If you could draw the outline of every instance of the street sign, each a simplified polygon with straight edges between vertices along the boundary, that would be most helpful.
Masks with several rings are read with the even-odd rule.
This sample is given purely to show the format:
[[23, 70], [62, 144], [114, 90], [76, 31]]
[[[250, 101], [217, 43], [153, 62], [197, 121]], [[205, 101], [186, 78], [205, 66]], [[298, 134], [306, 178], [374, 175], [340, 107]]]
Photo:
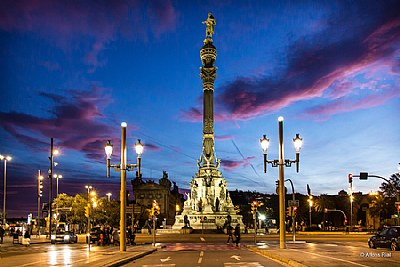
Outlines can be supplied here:
[[362, 180], [367, 180], [368, 178], [368, 173], [366, 172], [360, 172], [359, 179]]
[[291, 207], [299, 207], [299, 200], [288, 200], [288, 206]]

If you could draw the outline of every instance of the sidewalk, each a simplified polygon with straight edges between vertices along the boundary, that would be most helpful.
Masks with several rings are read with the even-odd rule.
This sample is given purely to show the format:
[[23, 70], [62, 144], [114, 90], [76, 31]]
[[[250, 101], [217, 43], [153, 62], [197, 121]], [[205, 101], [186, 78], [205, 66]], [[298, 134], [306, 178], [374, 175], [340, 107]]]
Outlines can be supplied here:
[[[79, 243], [70, 245], [56, 244], [52, 245], [49, 240], [44, 235], [40, 237], [32, 236], [31, 241], [31, 245], [28, 247], [20, 248], [24, 245], [18, 244], [13, 244], [13, 238], [8, 236], [4, 238], [3, 244], [0, 244], [0, 258], [2, 267], [15, 266], [54, 266], [56, 265], [63, 266], [67, 265], [72, 266], [89, 266], [94, 267], [113, 266], [120, 266], [134, 260], [157, 251], [161, 246], [155, 247], [150, 244], [131, 246], [127, 246], [124, 252], [119, 251], [119, 246], [104, 246], [90, 245], [90, 253], [87, 244]], [[37, 244], [43, 244], [48, 243], [46, 246], [37, 246]], [[24, 253], [21, 253], [21, 249], [24, 249]], [[53, 255], [59, 255], [56, 257]]]
[[[31, 244], [50, 243], [50, 239], [47, 239], [45, 235], [38, 236], [34, 235], [32, 235], [30, 239], [30, 244]], [[4, 248], [8, 247], [17, 246], [23, 245], [19, 243], [13, 243], [13, 237], [11, 237], [7, 235], [8, 236], [4, 236], [3, 240], [3, 244], [0, 244], [0, 247]]]

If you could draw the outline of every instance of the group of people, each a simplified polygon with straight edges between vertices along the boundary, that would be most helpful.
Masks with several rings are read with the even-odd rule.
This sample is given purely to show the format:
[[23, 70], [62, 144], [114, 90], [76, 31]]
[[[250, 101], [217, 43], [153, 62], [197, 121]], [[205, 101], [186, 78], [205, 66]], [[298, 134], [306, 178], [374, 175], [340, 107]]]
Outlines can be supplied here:
[[[231, 241], [232, 243], [235, 242], [237, 247], [240, 243], [240, 224], [237, 224], [235, 228], [233, 230], [233, 228], [230, 224], [228, 225], [227, 226], [227, 232], [228, 238], [227, 243], [228, 245]], [[235, 241], [233, 237], [233, 235], [235, 237]]]
[[[98, 236], [98, 240], [97, 244], [100, 245], [111, 245], [109, 244], [119, 245], [120, 243], [120, 235], [119, 231], [115, 228], [114, 228], [110, 226], [105, 227], [103, 226], [99, 228]], [[131, 226], [128, 226], [126, 234], [128, 244], [135, 245], [135, 234], [132, 230]]]

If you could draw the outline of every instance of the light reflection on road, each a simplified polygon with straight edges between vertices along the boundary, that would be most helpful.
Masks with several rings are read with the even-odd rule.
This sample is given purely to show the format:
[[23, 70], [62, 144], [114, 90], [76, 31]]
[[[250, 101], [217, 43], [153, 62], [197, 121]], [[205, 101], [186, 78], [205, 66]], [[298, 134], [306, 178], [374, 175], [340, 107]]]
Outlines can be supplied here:
[[73, 257], [72, 250], [69, 246], [60, 246], [54, 245], [56, 246], [52, 246], [48, 253], [49, 257], [49, 265], [52, 266], [60, 265], [64, 266], [68, 266], [72, 265], [73, 260], [72, 257]]

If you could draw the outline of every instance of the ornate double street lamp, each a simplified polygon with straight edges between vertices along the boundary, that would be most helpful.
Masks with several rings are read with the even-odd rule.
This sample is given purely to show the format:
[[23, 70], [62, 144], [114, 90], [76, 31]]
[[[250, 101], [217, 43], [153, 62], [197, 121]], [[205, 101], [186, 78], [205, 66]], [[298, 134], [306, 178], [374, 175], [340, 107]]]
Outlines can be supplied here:
[[6, 187], [7, 173], [6, 168], [7, 170], [7, 161], [9, 161], [13, 158], [10, 156], [6, 156], [0, 155], [0, 160], [3, 160], [4, 162], [4, 173], [3, 177], [4, 181], [3, 190], [3, 225], [7, 224], [6, 223]]
[[296, 151], [296, 159], [292, 160], [284, 159], [284, 152], [283, 129], [283, 118], [281, 115], [278, 119], [279, 146], [279, 160], [267, 160], [267, 152], [269, 145], [269, 139], [264, 134], [260, 141], [261, 145], [264, 155], [264, 173], [266, 173], [267, 167], [267, 163], [271, 164], [273, 168], [274, 167], [279, 167], [279, 213], [280, 225], [279, 229], [280, 237], [280, 249], [286, 249], [285, 234], [285, 198], [284, 175], [284, 167], [291, 167], [292, 163], [296, 163], [296, 171], [299, 172], [299, 154], [303, 139], [299, 137], [299, 134], [297, 134], [293, 141]]
[[107, 177], [110, 177], [110, 168], [113, 167], [115, 171], [120, 171], [121, 175], [120, 203], [120, 252], [126, 251], [126, 171], [133, 171], [136, 167], [138, 171], [138, 176], [140, 177], [141, 156], [144, 148], [139, 139], [135, 146], [136, 151], [137, 155], [137, 164], [127, 164], [126, 136], [126, 131], [127, 123], [122, 121], [121, 126], [121, 164], [111, 164], [111, 158], [113, 147], [110, 140], [108, 140], [105, 146], [105, 152], [107, 157], [106, 161], [107, 167]]

